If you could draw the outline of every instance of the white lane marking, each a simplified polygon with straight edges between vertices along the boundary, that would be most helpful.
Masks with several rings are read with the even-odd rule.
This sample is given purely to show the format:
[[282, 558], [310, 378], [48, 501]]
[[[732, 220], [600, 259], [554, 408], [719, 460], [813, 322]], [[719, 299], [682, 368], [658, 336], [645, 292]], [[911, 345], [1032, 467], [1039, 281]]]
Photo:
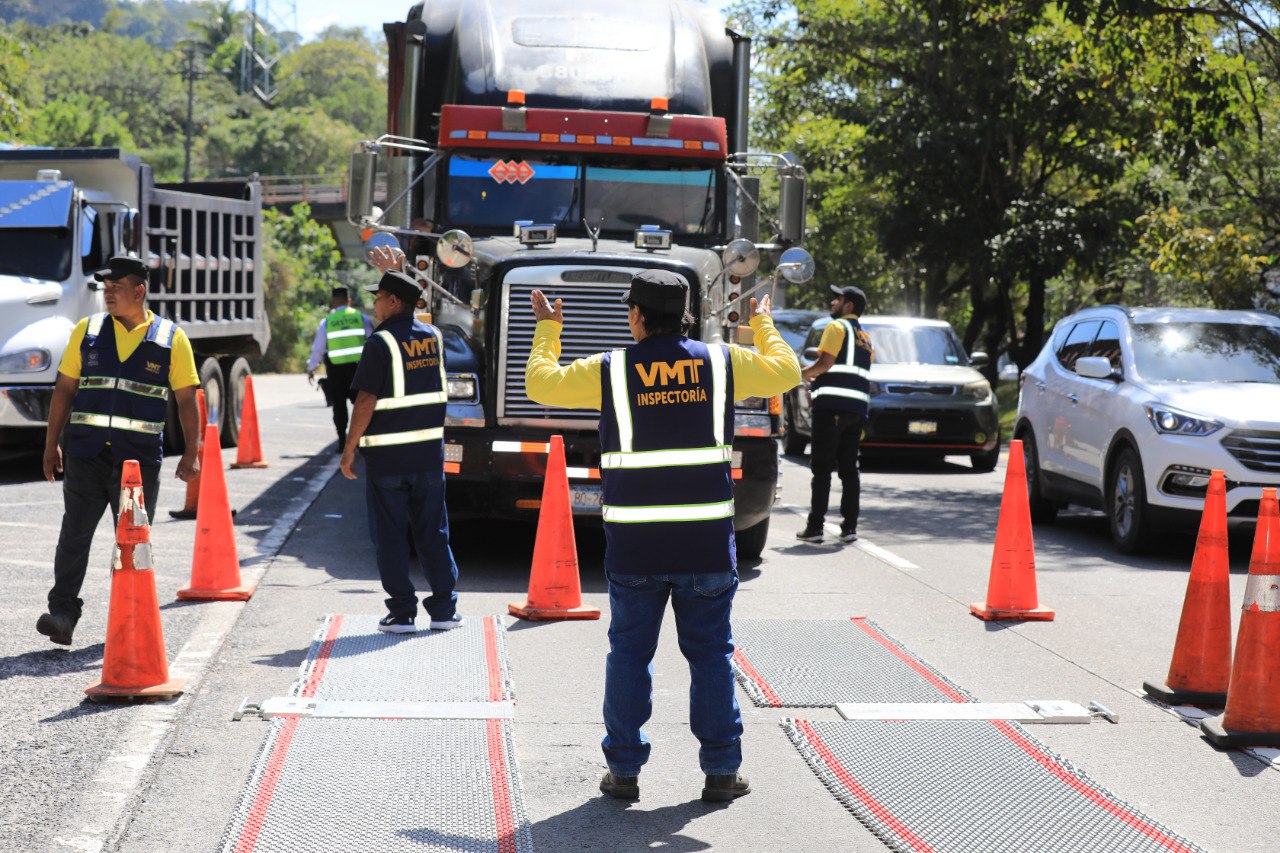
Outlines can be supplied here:
[[[160, 755], [176, 735], [176, 722], [188, 703], [187, 698], [196, 694], [211, 662], [243, 611], [246, 602], [210, 602], [201, 604], [202, 618], [169, 666], [171, 677], [188, 679], [183, 695], [172, 701], [137, 707], [135, 716], [97, 772], [74, 817], [76, 834], [54, 837], [54, 842], [64, 849], [95, 853], [114, 848], [125, 834], [136, 804], [143, 798], [161, 764]], [[251, 551], [250, 560], [261, 564], [249, 568], [242, 558], [241, 575], [244, 585], [257, 585], [296, 524], [338, 469], [338, 460], [332, 457], [313, 475], [301, 494], [304, 500], [295, 501]]]
[[[906, 559], [872, 543], [859, 534], [859, 539], [851, 545], [895, 568], [907, 571], [920, 569], [917, 565]], [[835, 543], [807, 543], [810, 544], [842, 544], [838, 540], [840, 530], [839, 526], [828, 521], [824, 526], [824, 532], [838, 539]], [[778, 504], [779, 508], [796, 515], [807, 519], [808, 513], [805, 509], [789, 504]]]
[[50, 500], [46, 501], [33, 501], [11, 502], [0, 502], [0, 508], [10, 508], [21, 507], [38, 506], [55, 505], [60, 506], [64, 504], [64, 500]]
[[61, 531], [61, 526], [29, 522], [22, 522], [0, 521], [0, 526], [9, 527], [40, 529]]
[[0, 559], [0, 566], [9, 565], [28, 567], [47, 568], [51, 568], [53, 563], [53, 557], [48, 560], [42, 561], [5, 558]]

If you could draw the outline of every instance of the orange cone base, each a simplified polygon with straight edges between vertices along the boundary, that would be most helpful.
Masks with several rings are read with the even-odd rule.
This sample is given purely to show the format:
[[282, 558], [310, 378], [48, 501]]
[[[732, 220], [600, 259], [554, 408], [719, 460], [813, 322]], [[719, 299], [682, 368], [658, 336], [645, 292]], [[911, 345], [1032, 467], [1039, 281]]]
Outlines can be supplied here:
[[255, 461], [257, 462], [235, 463], [231, 464], [229, 468], [236, 469], [263, 469], [269, 467], [269, 463], [264, 461]]
[[194, 520], [197, 516], [197, 511], [194, 509], [183, 509], [181, 510], [170, 510], [169, 513], [172, 518], [183, 520]]
[[509, 603], [509, 614], [531, 621], [578, 620], [598, 620], [602, 613], [598, 608], [587, 606], [581, 606], [573, 608], [541, 608], [533, 606], [527, 602], [523, 604]]
[[144, 687], [126, 687], [107, 685], [100, 680], [91, 685], [84, 690], [85, 694], [93, 701], [134, 698], [161, 699], [170, 699], [183, 693], [186, 685], [186, 679], [171, 679], [161, 684]]
[[1037, 607], [1033, 609], [1004, 609], [988, 607], [985, 601], [971, 603], [969, 607], [972, 614], [985, 621], [1004, 620], [1039, 621], [1054, 621], [1055, 611], [1044, 607]]
[[1226, 729], [1223, 725], [1224, 716], [1220, 716], [1202, 720], [1200, 724], [1201, 731], [1204, 737], [1216, 746], [1225, 747], [1267, 747], [1280, 748], [1280, 731], [1264, 732], [1251, 732]]
[[240, 601], [249, 599], [254, 592], [255, 586], [243, 586], [220, 590], [204, 590], [189, 588], [180, 589], [176, 595], [177, 599], [182, 600]]
[[1146, 693], [1153, 698], [1170, 705], [1191, 705], [1195, 706], [1219, 708], [1225, 707], [1227, 696], [1226, 692], [1208, 692], [1170, 687], [1167, 683], [1155, 683], [1148, 681], [1144, 681], [1143, 688]]

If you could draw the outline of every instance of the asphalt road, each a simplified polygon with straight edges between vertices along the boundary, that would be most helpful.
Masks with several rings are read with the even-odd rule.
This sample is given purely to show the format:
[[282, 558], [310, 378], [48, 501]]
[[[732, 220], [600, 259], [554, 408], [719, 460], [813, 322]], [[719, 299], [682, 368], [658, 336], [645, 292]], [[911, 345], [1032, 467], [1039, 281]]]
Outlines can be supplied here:
[[[189, 693], [171, 705], [101, 706], [81, 702], [81, 691], [98, 673], [105, 616], [109, 531], [104, 523], [91, 564], [87, 613], [70, 652], [53, 648], [32, 629], [44, 599], [60, 511], [58, 489], [40, 481], [33, 464], [4, 467], [0, 480], [0, 575], [10, 588], [0, 604], [0, 794], [7, 807], [0, 842], [4, 850], [216, 850], [267, 728], [261, 721], [229, 719], [240, 700], [284, 696], [325, 613], [381, 613], [382, 601], [364, 518], [363, 485], [334, 477], [328, 414], [300, 377], [267, 377], [258, 386], [269, 470], [229, 472], [239, 545], [249, 573], [264, 573], [253, 599], [245, 605], [176, 604], [172, 593], [186, 582], [193, 523], [157, 523], [158, 583], [169, 655], [195, 681]], [[1171, 536], [1154, 556], [1125, 559], [1112, 550], [1100, 515], [1069, 512], [1036, 533], [1039, 597], [1058, 612], [1054, 623], [981, 623], [966, 608], [985, 593], [1003, 472], [975, 475], [964, 460], [935, 464], [875, 463], [864, 470], [862, 548], [797, 543], [807, 496], [805, 460], [787, 459], [767, 550], [758, 564], [743, 567], [735, 616], [758, 618], [870, 618], [983, 702], [1040, 699], [1097, 700], [1119, 713], [1121, 723], [1036, 727], [1035, 735], [1118, 796], [1206, 848], [1221, 851], [1274, 851], [1280, 844], [1274, 826], [1280, 771], [1258, 756], [1212, 749], [1192, 727], [1135, 694], [1144, 679], [1164, 677], [1177, 624], [1193, 541]], [[607, 622], [509, 624], [507, 640], [517, 695], [516, 744], [537, 850], [879, 851], [886, 849], [832, 798], [796, 754], [777, 725], [785, 716], [836, 720], [832, 710], [756, 709], [740, 694], [747, 728], [744, 768], [756, 791], [726, 808], [701, 804], [695, 742], [687, 730], [687, 672], [668, 623], [655, 664], [654, 752], [642, 778], [642, 800], [629, 806], [598, 795], [601, 691]], [[468, 523], [453, 531], [460, 572], [460, 610], [468, 617], [505, 613], [507, 602], [524, 600], [534, 530], [527, 525]], [[585, 599], [607, 610], [599, 531], [579, 526], [578, 543]], [[1250, 541], [1233, 538], [1232, 601], [1240, 601]], [[181, 487], [166, 479], [160, 516], [181, 500]], [[384, 816], [351, 814], [343, 820], [376, 821]], [[902, 758], [926, 765], [930, 754]]]

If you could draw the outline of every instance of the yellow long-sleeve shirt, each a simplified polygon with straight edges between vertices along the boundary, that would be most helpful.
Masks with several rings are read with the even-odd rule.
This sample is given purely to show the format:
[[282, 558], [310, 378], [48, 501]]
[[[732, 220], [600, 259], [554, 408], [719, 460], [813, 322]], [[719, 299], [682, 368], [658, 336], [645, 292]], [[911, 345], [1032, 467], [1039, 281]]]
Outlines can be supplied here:
[[[601, 409], [601, 366], [603, 353], [576, 360], [566, 366], [559, 366], [561, 324], [553, 320], [538, 321], [526, 369], [526, 392], [530, 399], [540, 404], [559, 407]], [[728, 346], [733, 374], [735, 399], [740, 400], [749, 397], [767, 397], [781, 394], [801, 382], [799, 363], [794, 352], [777, 331], [770, 317], [761, 315], [750, 320], [757, 352], [736, 346]]]

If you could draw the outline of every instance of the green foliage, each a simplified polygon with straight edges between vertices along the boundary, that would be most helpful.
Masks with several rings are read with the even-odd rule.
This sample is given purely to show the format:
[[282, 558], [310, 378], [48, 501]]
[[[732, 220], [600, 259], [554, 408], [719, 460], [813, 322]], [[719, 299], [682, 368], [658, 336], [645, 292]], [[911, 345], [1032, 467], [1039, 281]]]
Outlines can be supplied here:
[[328, 308], [332, 287], [339, 283], [340, 254], [332, 232], [312, 219], [309, 204], [296, 204], [288, 214], [264, 209], [263, 226], [265, 245], [264, 255], [267, 268], [266, 285], [266, 308], [272, 331], [271, 344], [254, 368], [265, 371], [297, 372], [304, 367], [316, 326]]
[[1229, 224], [1216, 229], [1196, 225], [1176, 208], [1145, 215], [1137, 220], [1139, 230], [1138, 257], [1146, 262], [1151, 275], [1142, 283], [1142, 297], [1151, 303], [1200, 306], [1207, 303], [1219, 309], [1252, 309], [1260, 290], [1260, 275], [1267, 258], [1256, 254], [1258, 240]]
[[349, 125], [333, 119], [322, 111], [313, 107], [258, 110], [248, 118], [224, 122], [210, 128], [207, 143], [208, 166], [211, 173], [218, 176], [250, 174], [256, 172], [266, 175], [338, 174], [345, 170], [352, 145], [359, 137], [359, 133]]
[[378, 136], [386, 126], [386, 84], [379, 74], [381, 58], [377, 49], [358, 31], [330, 30], [330, 38], [304, 45], [283, 59], [280, 66], [280, 89], [275, 103], [282, 108], [316, 108], [333, 119], [355, 128], [363, 137]]
[[0, 32], [0, 133], [14, 138], [24, 130], [28, 117], [28, 109], [26, 104], [25, 83], [29, 70], [27, 46], [20, 40], [7, 32]]

